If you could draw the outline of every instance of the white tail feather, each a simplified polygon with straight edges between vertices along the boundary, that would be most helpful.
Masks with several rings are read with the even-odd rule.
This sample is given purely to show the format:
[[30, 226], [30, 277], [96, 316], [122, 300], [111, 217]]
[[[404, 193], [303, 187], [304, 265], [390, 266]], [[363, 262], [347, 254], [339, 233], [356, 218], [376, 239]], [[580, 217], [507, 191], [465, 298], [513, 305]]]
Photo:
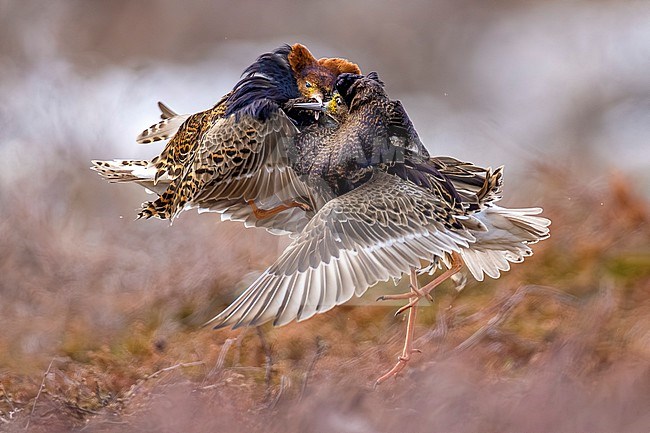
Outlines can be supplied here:
[[511, 262], [515, 263], [523, 261], [525, 257], [533, 255], [529, 245], [549, 237], [549, 226], [552, 222], [546, 218], [535, 216], [542, 212], [542, 208], [509, 209], [496, 206], [491, 206], [473, 215], [487, 227], [488, 231], [473, 232], [477, 241], [469, 247], [461, 250], [461, 255], [463, 260], [470, 272], [477, 281], [482, 281], [485, 274], [492, 278], [499, 278], [500, 272], [509, 270]]

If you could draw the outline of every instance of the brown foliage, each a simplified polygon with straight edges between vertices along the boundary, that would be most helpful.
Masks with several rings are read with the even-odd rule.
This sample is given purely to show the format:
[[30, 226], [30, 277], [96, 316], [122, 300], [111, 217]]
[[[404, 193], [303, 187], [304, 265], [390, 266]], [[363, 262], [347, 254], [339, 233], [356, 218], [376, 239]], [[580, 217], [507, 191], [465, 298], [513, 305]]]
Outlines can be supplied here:
[[[535, 432], [648, 432], [650, 424], [650, 232], [646, 168], [640, 165], [647, 156], [647, 35], [638, 31], [648, 10], [642, 2], [491, 2], [451, 1], [384, 3], [315, 2], [297, 7], [296, 2], [176, 2], [24, 2], [0, 4], [0, 278], [0, 431], [146, 431]], [[434, 305], [422, 305], [416, 332], [418, 353], [402, 376], [373, 390], [372, 381], [394, 364], [403, 340], [404, 318], [392, 316], [398, 305], [375, 303], [378, 294], [405, 289], [384, 285], [371, 289], [367, 296], [301, 323], [276, 329], [217, 331], [202, 327], [278, 255], [286, 241], [206, 214], [184, 213], [172, 226], [160, 221], [134, 221], [136, 207], [146, 197], [139, 187], [106, 184], [87, 169], [90, 158], [149, 157], [160, 148], [128, 147], [125, 141], [155, 119], [155, 98], [182, 100], [186, 109], [205, 109], [233, 85], [239, 72], [260, 53], [297, 38], [322, 55], [344, 55], [381, 74], [393, 97], [402, 99], [432, 154], [447, 153], [482, 164], [507, 164], [504, 203], [509, 206], [541, 205], [552, 222], [551, 238], [534, 247], [535, 254], [496, 281], [470, 284], [458, 294], [449, 286], [440, 287]]]

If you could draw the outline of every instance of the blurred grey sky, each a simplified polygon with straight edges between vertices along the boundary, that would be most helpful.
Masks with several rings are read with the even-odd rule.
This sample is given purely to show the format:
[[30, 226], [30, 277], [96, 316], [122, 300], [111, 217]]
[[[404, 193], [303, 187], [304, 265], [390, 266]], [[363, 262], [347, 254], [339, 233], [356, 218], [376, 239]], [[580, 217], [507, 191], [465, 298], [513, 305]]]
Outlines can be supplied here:
[[432, 154], [447, 154], [484, 165], [506, 165], [506, 192], [519, 179], [529, 186], [540, 178], [529, 179], [528, 172], [533, 162], [545, 160], [585, 174], [587, 182], [600, 182], [613, 168], [632, 174], [646, 194], [650, 190], [650, 2], [596, 1], [495, 2], [446, 0], [402, 2], [376, 1], [269, 2], [246, 0], [235, 2], [203, 1], [0, 1], [0, 178], [4, 189], [17, 179], [39, 180], [33, 172], [58, 170], [67, 164], [78, 168], [80, 176], [97, 181], [87, 169], [88, 158], [150, 157], [160, 152], [161, 146], [136, 146], [134, 136], [157, 119], [156, 101], [161, 100], [180, 112], [193, 112], [210, 106], [237, 81], [240, 72], [260, 54], [284, 43], [303, 42], [318, 56], [341, 56], [359, 63], [364, 72], [379, 71], [392, 97], [402, 100]]

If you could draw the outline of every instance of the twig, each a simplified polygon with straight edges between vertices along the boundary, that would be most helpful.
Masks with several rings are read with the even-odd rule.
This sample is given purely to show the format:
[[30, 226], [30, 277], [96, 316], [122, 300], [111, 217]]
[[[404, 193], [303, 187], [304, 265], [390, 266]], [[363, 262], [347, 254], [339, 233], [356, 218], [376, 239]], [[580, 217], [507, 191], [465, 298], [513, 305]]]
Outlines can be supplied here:
[[486, 335], [490, 333], [498, 326], [503, 323], [515, 306], [519, 304], [523, 299], [527, 291], [518, 289], [512, 296], [503, 303], [501, 307], [493, 317], [483, 326], [468, 338], [456, 347], [455, 351], [459, 352], [469, 348], [476, 344]]
[[304, 377], [302, 389], [301, 388], [300, 401], [306, 393], [308, 381], [315, 366], [317, 362], [327, 351], [327, 345], [325, 341], [321, 337], [317, 337], [316, 340], [317, 349], [315, 354], [310, 363]]
[[201, 365], [205, 364], [204, 361], [197, 361], [193, 362], [185, 363], [180, 363], [172, 366], [161, 369], [145, 377], [144, 380], [147, 380], [153, 378], [162, 373], [180, 368], [192, 367], [194, 366]]
[[227, 338], [224, 342], [220, 351], [217, 361], [212, 369], [208, 374], [204, 380], [202, 384], [204, 384], [206, 379], [214, 375], [218, 371], [222, 370], [225, 363], [225, 359], [228, 352], [230, 348], [237, 339], [231, 338]]
[[6, 390], [3, 384], [0, 381], [0, 389], [2, 390], [5, 401], [11, 406], [12, 411], [15, 410], [15, 407], [12, 400], [10, 399]]
[[178, 368], [190, 367], [200, 365], [205, 365], [204, 361], [197, 361], [193, 362], [185, 363], [180, 363], [172, 366], [161, 369], [151, 374], [146, 376], [131, 386], [131, 388], [126, 392], [122, 398], [118, 399], [118, 401], [125, 402], [129, 400], [139, 389], [145, 381], [151, 379], [164, 372], [170, 371], [174, 370]]
[[245, 337], [248, 333], [249, 328], [244, 328], [244, 329], [239, 335], [236, 340], [236, 346], [237, 350], [235, 353], [232, 364], [235, 366], [239, 364], [241, 356], [241, 348]]
[[[98, 423], [92, 423], [94, 428], [95, 427], [97, 426], [95, 424], [103, 425], [101, 424], [122, 425], [126, 425], [130, 424], [126, 421], [122, 421], [104, 420], [100, 420], [96, 422]], [[78, 430], [81, 431], [86, 431], [90, 427], [91, 423], [86, 423], [86, 425], [80, 429]]]
[[34, 400], [33, 406], [24, 429], [27, 430], [29, 427], [31, 420], [32, 417], [34, 413], [37, 402], [45, 385], [45, 381], [49, 373], [55, 359], [56, 358], [52, 358], [51, 362], [49, 364], [47, 369], [43, 375], [42, 381], [39, 387], [39, 389], [36, 396]]
[[266, 388], [265, 392], [264, 401], [268, 402], [271, 396], [271, 384], [272, 368], [273, 364], [271, 348], [266, 339], [261, 327], [256, 327], [256, 331], [261, 343], [262, 348], [265, 353], [265, 365], [266, 363], [265, 380]]
[[420, 344], [436, 339], [443, 341], [447, 336], [449, 332], [448, 316], [444, 308], [439, 308], [439, 310], [436, 319], [436, 327], [432, 329], [422, 336], [416, 340]]
[[279, 391], [274, 400], [269, 406], [270, 409], [274, 409], [277, 405], [279, 403], [280, 399], [283, 394], [284, 390], [288, 388], [291, 384], [290, 380], [287, 376], [283, 375], [282, 374], [280, 381]]
[[459, 352], [469, 348], [475, 345], [485, 336], [491, 333], [506, 320], [516, 306], [529, 294], [543, 294], [551, 296], [557, 300], [564, 303], [571, 303], [575, 302], [575, 298], [570, 295], [549, 287], [528, 285], [519, 287], [498, 309], [496, 313], [488, 322], [455, 348], [454, 351]]

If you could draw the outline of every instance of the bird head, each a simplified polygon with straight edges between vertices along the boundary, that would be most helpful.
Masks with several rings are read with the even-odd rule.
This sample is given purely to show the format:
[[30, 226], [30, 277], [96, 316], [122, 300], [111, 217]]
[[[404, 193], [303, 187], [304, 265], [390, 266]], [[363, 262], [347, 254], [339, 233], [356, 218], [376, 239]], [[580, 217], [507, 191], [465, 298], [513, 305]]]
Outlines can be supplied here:
[[329, 102], [325, 103], [324, 109], [325, 113], [340, 123], [343, 119], [344, 120], [348, 113], [348, 108], [340, 94], [336, 90]]
[[299, 91], [302, 96], [309, 99], [313, 99], [320, 103], [331, 96], [337, 77], [342, 73], [347, 73], [351, 72], [360, 73], [359, 66], [344, 59], [336, 58], [322, 58], [317, 60], [309, 51], [306, 47], [300, 44], [293, 44], [287, 58], [296, 79]]
[[366, 76], [350, 73], [344, 73], [338, 76], [335, 87], [337, 91], [341, 96], [348, 109], [353, 109], [355, 102], [360, 103], [362, 99], [367, 99], [375, 96], [386, 97], [384, 89], [384, 84], [379, 78], [377, 72], [371, 72]]
[[[312, 110], [318, 113], [323, 113], [327, 115], [323, 123], [327, 123], [327, 119], [334, 120], [337, 125], [345, 121], [348, 113], [348, 108], [340, 94], [335, 90], [330, 100], [324, 103], [313, 102], [295, 103], [293, 107], [305, 110]], [[316, 119], [318, 120], [318, 115], [316, 115]]]

